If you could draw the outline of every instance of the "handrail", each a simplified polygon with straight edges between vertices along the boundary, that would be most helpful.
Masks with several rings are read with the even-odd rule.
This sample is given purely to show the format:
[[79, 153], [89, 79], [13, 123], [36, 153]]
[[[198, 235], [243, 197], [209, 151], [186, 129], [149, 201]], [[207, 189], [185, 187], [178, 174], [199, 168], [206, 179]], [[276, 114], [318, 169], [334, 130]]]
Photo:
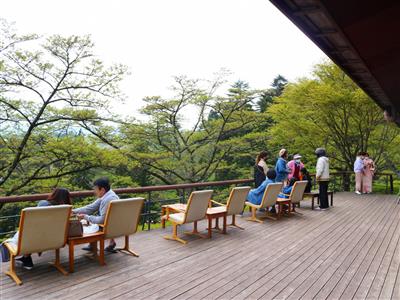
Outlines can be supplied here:
[[[157, 191], [177, 190], [195, 188], [211, 186], [219, 186], [240, 184], [251, 183], [255, 181], [252, 179], [239, 179], [237, 180], [214, 181], [210, 182], [189, 183], [169, 185], [147, 186], [143, 187], [123, 188], [119, 188], [112, 190], [118, 194], [145, 193]], [[24, 195], [8, 196], [0, 197], [0, 204], [5, 203], [12, 203], [28, 201], [38, 201], [42, 200], [47, 199], [50, 193], [46, 193], [42, 194]], [[93, 190], [87, 190], [85, 191], [74, 191], [70, 193], [72, 198], [81, 197], [93, 196]], [[393, 192], [393, 177], [394, 173], [386, 172], [382, 172], [374, 174], [380, 176], [378, 175], [390, 176], [390, 184], [391, 192]], [[334, 176], [336, 175], [353, 174], [353, 171], [336, 171], [329, 173]], [[315, 174], [310, 174], [311, 176], [315, 176]]]
[[[240, 179], [238, 180], [215, 181], [211, 182], [189, 183], [169, 185], [149, 186], [141, 187], [125, 188], [121, 188], [113, 189], [114, 192], [118, 194], [145, 193], [157, 191], [176, 190], [204, 187], [211, 186], [217, 186], [232, 185], [239, 184], [250, 183], [254, 181], [253, 179]], [[42, 200], [47, 199], [50, 193], [44, 193], [46, 194], [22, 195], [0, 197], [0, 203], [12, 203], [28, 201], [38, 201]], [[70, 193], [72, 198], [81, 197], [93, 196], [93, 190], [87, 190], [85, 191], [75, 191]]]

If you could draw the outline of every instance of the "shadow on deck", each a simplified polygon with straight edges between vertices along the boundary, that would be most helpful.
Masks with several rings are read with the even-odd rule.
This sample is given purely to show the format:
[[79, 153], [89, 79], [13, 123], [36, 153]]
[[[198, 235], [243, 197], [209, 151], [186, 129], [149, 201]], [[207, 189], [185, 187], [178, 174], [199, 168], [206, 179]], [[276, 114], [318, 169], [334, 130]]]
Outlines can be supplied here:
[[[214, 233], [212, 240], [186, 236], [190, 242], [186, 245], [162, 239], [163, 234], [171, 232], [171, 228], [138, 233], [131, 240], [131, 247], [140, 254], [139, 259], [119, 253], [106, 256], [106, 266], [101, 267], [97, 263], [83, 256], [82, 250], [76, 251], [75, 273], [63, 276], [46, 264], [53, 253], [46, 253], [40, 258], [33, 254], [35, 267], [32, 271], [16, 270], [25, 284], [19, 287], [5, 275], [1, 274], [0, 299], [108, 299], [113, 298], [156, 299], [186, 298], [229, 299], [260, 298], [349, 299], [400, 299], [400, 278], [399, 274], [400, 256], [400, 205], [396, 205], [394, 196], [380, 195], [357, 196], [349, 193], [337, 193], [331, 210], [320, 212], [310, 210], [310, 201], [302, 202], [301, 214], [275, 222], [267, 219], [264, 224], [248, 222], [239, 217], [237, 222], [246, 229], [229, 228], [227, 235]], [[62, 264], [67, 268], [67, 247], [62, 250]], [[199, 229], [205, 229], [205, 222], [199, 225]], [[2, 264], [2, 272], [9, 266]]]

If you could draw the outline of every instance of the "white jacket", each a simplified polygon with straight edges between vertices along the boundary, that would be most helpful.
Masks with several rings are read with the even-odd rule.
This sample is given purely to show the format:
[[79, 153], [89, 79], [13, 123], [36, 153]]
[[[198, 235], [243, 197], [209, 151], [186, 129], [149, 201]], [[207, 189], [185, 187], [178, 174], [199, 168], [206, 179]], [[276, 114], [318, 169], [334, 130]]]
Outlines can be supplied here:
[[318, 158], [316, 168], [316, 177], [317, 181], [329, 181], [330, 177], [329, 172], [329, 160], [327, 157], [323, 156]]

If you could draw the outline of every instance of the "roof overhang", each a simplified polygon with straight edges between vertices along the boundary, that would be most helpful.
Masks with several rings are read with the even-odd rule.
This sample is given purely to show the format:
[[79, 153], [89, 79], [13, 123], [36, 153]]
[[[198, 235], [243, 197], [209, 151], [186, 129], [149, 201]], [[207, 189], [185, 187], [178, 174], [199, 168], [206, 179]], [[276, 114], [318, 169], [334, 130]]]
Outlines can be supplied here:
[[391, 0], [367, 1], [356, 0], [350, 1], [328, 0], [269, 0], [297, 26], [333, 61], [340, 67], [383, 109], [391, 111], [396, 123], [400, 126], [400, 1]]

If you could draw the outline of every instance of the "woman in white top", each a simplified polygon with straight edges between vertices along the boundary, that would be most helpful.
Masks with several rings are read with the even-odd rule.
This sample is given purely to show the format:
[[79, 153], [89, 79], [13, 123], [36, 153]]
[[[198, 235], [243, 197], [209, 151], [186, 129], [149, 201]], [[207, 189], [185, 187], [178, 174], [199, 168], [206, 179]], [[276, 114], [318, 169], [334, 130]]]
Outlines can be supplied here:
[[255, 186], [256, 188], [261, 185], [262, 182], [266, 179], [266, 175], [268, 171], [268, 167], [266, 163], [267, 152], [266, 151], [262, 151], [257, 155], [256, 162], [256, 163], [254, 167], [254, 174]]

